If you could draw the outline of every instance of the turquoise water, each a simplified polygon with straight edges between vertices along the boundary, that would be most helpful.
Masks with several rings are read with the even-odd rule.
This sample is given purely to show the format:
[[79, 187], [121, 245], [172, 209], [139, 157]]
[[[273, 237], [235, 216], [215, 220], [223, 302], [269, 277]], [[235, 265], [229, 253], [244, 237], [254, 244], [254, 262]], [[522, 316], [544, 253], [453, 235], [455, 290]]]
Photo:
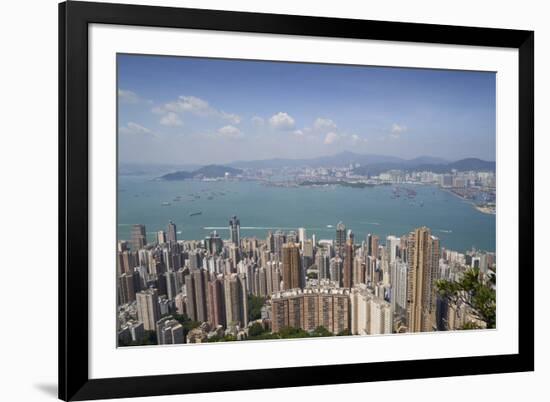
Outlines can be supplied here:
[[[441, 240], [442, 247], [465, 252], [473, 247], [489, 251], [495, 251], [495, 215], [487, 215], [478, 211], [469, 203], [437, 187], [408, 185], [400, 188], [413, 188], [417, 193], [416, 199], [409, 199], [404, 194], [399, 198], [392, 198], [392, 186], [380, 186], [364, 188], [350, 188], [337, 186], [312, 188], [308, 187], [289, 188], [264, 186], [257, 182], [213, 182], [193, 181], [163, 182], [135, 176], [119, 176], [118, 239], [129, 239], [131, 225], [137, 223], [145, 224], [149, 240], [153, 239], [157, 230], [166, 230], [167, 223], [171, 220], [177, 224], [178, 240], [202, 239], [215, 229], [224, 238], [228, 237], [227, 225], [231, 216], [238, 215], [241, 225], [241, 237], [254, 236], [264, 239], [269, 229], [296, 230], [300, 227], [306, 228], [308, 237], [315, 233], [317, 240], [334, 238], [336, 224], [341, 221], [354, 232], [357, 243], [363, 240], [369, 232], [376, 234], [382, 239], [391, 234], [400, 236], [419, 226], [428, 226]], [[174, 201], [175, 196], [182, 196], [181, 201]], [[202, 215], [188, 215], [202, 210]], [[201, 198], [193, 198], [190, 194], [198, 194]], [[163, 206], [168, 201], [171, 205]]]

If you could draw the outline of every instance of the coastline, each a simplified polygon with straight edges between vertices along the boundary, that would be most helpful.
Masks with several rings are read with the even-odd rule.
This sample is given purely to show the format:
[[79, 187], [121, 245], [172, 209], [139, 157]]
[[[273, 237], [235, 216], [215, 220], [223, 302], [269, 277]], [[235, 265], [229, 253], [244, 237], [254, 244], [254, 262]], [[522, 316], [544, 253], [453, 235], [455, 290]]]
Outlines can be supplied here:
[[473, 201], [469, 199], [464, 197], [448, 188], [446, 188], [439, 186], [441, 190], [449, 193], [471, 205], [478, 211], [485, 214], [490, 215], [496, 215], [496, 204], [495, 207], [491, 207], [486, 205], [479, 205], [477, 204]]

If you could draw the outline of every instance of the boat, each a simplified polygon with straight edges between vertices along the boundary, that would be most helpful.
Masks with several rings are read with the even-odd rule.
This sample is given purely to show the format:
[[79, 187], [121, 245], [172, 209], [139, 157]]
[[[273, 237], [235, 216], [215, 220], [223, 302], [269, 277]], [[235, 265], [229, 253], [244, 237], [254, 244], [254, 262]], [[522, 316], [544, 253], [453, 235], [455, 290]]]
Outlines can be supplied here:
[[168, 202], [162, 202], [161, 205], [164, 206], [169, 206], [172, 204]]
[[199, 212], [194, 212], [189, 214], [189, 216], [197, 216], [202, 214], [202, 211], [197, 211]]

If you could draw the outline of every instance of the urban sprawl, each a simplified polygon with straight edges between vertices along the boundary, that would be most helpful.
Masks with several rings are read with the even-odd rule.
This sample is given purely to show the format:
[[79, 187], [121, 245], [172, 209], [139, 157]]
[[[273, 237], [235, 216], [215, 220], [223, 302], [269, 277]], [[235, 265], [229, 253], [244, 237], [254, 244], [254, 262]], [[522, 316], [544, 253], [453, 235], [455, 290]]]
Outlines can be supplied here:
[[472, 249], [464, 253], [446, 249], [427, 227], [420, 227], [400, 236], [391, 235], [381, 240], [375, 233], [358, 240], [342, 221], [336, 224], [333, 239], [319, 239], [302, 228], [291, 231], [276, 230], [268, 233], [266, 238], [241, 237], [239, 217], [232, 216], [228, 223], [229, 235], [225, 240], [215, 231], [202, 240], [180, 240], [174, 222], [169, 222], [166, 231], [159, 231], [154, 241], [147, 241], [145, 225], [132, 225], [131, 239], [118, 241], [117, 260], [117, 323], [118, 346], [155, 345], [345, 335], [363, 335], [453, 330], [465, 328], [487, 328], [467, 303], [454, 303], [439, 294], [436, 284], [443, 280], [453, 283], [460, 280], [468, 270], [475, 269], [482, 283], [487, 284], [496, 267], [495, 253]]

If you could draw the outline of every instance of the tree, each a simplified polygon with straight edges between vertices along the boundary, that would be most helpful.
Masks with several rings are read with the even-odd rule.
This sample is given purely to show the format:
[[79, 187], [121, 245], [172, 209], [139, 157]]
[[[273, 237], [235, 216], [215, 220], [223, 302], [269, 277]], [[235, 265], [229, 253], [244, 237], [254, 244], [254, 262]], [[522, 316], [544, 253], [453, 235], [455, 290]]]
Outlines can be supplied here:
[[332, 336], [334, 335], [323, 326], [318, 326], [312, 333], [311, 335], [314, 337], [325, 337]]
[[284, 339], [289, 338], [306, 338], [310, 336], [308, 332], [300, 328], [290, 327], [284, 327], [286, 328], [281, 328], [281, 329], [278, 334], [280, 338]]
[[307, 278], [310, 279], [318, 279], [318, 276], [317, 272], [308, 272], [307, 274]]
[[257, 322], [255, 322], [249, 327], [248, 332], [249, 338], [257, 337], [258, 336], [262, 334], [266, 331], [262, 324]]
[[143, 337], [137, 341], [129, 340], [119, 337], [119, 346], [134, 346], [153, 345], [157, 345], [157, 336], [155, 331], [145, 331]]
[[265, 298], [260, 296], [249, 295], [248, 298], [248, 320], [250, 321], [254, 321], [261, 318], [261, 310], [265, 302]]
[[[496, 282], [496, 271], [491, 271], [487, 281], [483, 281], [478, 268], [473, 268], [465, 271], [461, 279], [457, 281], [440, 280], [436, 282], [436, 289], [439, 295], [458, 307], [466, 305], [475, 318], [485, 323], [487, 328], [496, 328], [496, 293], [494, 285]], [[465, 325], [464, 329], [478, 328], [475, 324], [470, 323]]]

